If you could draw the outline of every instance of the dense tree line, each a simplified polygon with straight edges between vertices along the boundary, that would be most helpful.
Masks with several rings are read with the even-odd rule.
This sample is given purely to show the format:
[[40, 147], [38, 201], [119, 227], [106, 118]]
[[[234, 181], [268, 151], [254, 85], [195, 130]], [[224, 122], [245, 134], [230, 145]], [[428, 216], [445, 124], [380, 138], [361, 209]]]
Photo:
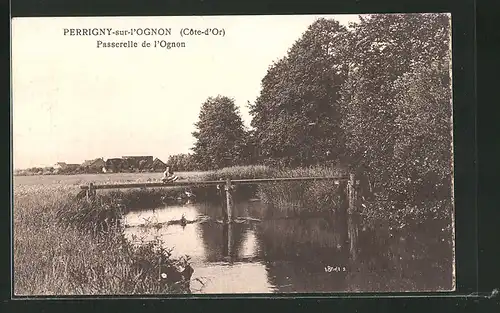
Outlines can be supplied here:
[[255, 130], [258, 145], [261, 149], [261, 155], [264, 162], [284, 166], [303, 166], [331, 160], [336, 161], [343, 150], [343, 137], [341, 133], [338, 101], [340, 89], [345, 78], [345, 50], [347, 46], [346, 29], [336, 21], [323, 19], [314, 23], [290, 49], [286, 56], [271, 66], [262, 81], [262, 90], [255, 103], [251, 105], [252, 125]]
[[402, 197], [407, 199], [410, 194], [415, 196], [411, 198], [416, 200], [422, 198], [417, 196], [437, 192], [450, 191], [451, 153], [451, 130], [450, 39], [450, 20], [447, 15], [437, 14], [413, 14], [395, 15], [375, 15], [362, 20], [348, 33], [351, 50], [349, 74], [342, 87], [341, 94], [342, 127], [346, 144], [345, 152], [351, 165], [360, 166], [369, 173], [375, 187], [383, 191], [386, 196], [392, 199]]
[[353, 170], [362, 171], [368, 175], [374, 190], [382, 190], [387, 199], [411, 198], [415, 201], [430, 196], [448, 196], [451, 191], [452, 149], [450, 56], [450, 17], [444, 14], [386, 14], [360, 17], [360, 22], [344, 27], [334, 20], [320, 19], [314, 22], [290, 48], [284, 57], [271, 65], [262, 80], [260, 96], [250, 106], [252, 130], [245, 129], [234, 100], [223, 96], [209, 98], [202, 106], [196, 130], [193, 134], [197, 141], [193, 150], [193, 157], [201, 169], [214, 169], [228, 166], [260, 163], [288, 167], [306, 166], [318, 164], [346, 164]]
[[89, 173], [88, 169], [82, 167], [65, 169], [57, 169], [50, 167], [33, 167], [25, 169], [21, 169], [15, 170], [13, 174], [17, 176], [22, 176], [43, 175], [69, 175]]

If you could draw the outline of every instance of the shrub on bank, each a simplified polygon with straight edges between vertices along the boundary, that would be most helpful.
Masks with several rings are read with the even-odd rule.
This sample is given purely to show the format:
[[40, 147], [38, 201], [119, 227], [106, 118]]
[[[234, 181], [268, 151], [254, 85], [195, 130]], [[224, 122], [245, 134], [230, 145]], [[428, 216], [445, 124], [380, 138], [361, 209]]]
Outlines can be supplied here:
[[205, 172], [202, 174], [204, 180], [216, 180], [229, 178], [233, 179], [251, 179], [260, 178], [277, 177], [279, 170], [267, 166], [259, 165], [255, 165], [253, 166], [236, 166], [224, 168], [215, 171]]
[[[340, 190], [343, 185], [337, 184], [332, 180], [326, 180], [322, 181], [309, 181], [277, 182], [258, 185], [258, 195], [268, 206], [274, 216], [305, 216], [320, 213], [329, 213], [333, 212], [341, 205], [344, 191]], [[275, 172], [276, 177], [328, 177], [345, 175], [345, 171], [337, 168], [329, 167], [321, 167], [317, 167], [282, 170]]]
[[[268, 216], [280, 217], [309, 216], [335, 212], [347, 204], [347, 188], [346, 183], [336, 183], [330, 180], [322, 181], [302, 181], [263, 183], [257, 186], [247, 185], [236, 188], [236, 197], [248, 197], [256, 195], [267, 205]], [[430, 198], [418, 204], [409, 205], [401, 201], [386, 201], [383, 194], [372, 194], [366, 190], [360, 190], [360, 203], [355, 209], [356, 213], [364, 216], [364, 220], [369, 222], [387, 220], [393, 225], [403, 225], [406, 218], [419, 219], [431, 218], [436, 219], [452, 219], [453, 205], [449, 199]], [[343, 167], [336, 167], [316, 166], [307, 168], [285, 169], [275, 169], [264, 166], [244, 166], [225, 168], [217, 171], [206, 173], [204, 179], [211, 180], [230, 178], [235, 179], [281, 177], [317, 177], [348, 176], [349, 172]]]

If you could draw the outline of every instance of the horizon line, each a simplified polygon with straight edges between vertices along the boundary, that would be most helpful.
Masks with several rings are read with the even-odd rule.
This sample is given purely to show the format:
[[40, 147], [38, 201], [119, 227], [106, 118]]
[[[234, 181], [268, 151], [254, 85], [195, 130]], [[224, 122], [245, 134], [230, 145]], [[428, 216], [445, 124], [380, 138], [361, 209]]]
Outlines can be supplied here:
[[[113, 159], [122, 159], [128, 157], [153, 157], [153, 158], [161, 160], [163, 163], [164, 161], [157, 156], [151, 155], [122, 155], [124, 156], [116, 157], [99, 157], [90, 159], [86, 159], [78, 163], [74, 163], [63, 161], [58, 161], [54, 162], [49, 165], [44, 165], [34, 166], [22, 168], [16, 168], [12, 167], [13, 171], [20, 170], [24, 170], [32, 168], [38, 168], [38, 167], [42, 168], [51, 167], [57, 164], [58, 163], [64, 163], [69, 165], [72, 164], [78, 164], [80, 165], [87, 161], [90, 161], [100, 159], [106, 160]], [[188, 153], [169, 154], [168, 157], [183, 154], [188, 154], [186, 155], [193, 154], [188, 152]], [[168, 160], [166, 161], [165, 162], [168, 162]]]

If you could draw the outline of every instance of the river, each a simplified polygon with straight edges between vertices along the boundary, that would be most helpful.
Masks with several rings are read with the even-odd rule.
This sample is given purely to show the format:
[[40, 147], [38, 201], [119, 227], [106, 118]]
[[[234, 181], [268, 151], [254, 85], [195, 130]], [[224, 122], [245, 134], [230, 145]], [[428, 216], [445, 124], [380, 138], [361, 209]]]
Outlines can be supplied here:
[[[342, 216], [333, 214], [314, 218], [301, 219], [267, 218], [265, 205], [258, 201], [244, 201], [235, 204], [234, 216], [258, 219], [228, 225], [220, 224], [221, 208], [215, 204], [199, 203], [183, 203], [128, 213], [124, 219], [127, 238], [136, 244], [157, 238], [164, 242], [167, 248], [172, 248], [173, 256], [189, 256], [194, 270], [191, 285], [192, 292], [205, 294], [222, 293], [298, 293], [438, 291], [451, 290], [453, 285], [453, 254], [451, 236], [451, 226], [439, 219], [416, 223], [409, 221], [402, 227], [391, 228], [382, 223], [369, 225], [357, 216]], [[188, 221], [197, 221], [183, 226], [162, 224], [160, 228], [150, 226], [180, 219], [183, 214]]]

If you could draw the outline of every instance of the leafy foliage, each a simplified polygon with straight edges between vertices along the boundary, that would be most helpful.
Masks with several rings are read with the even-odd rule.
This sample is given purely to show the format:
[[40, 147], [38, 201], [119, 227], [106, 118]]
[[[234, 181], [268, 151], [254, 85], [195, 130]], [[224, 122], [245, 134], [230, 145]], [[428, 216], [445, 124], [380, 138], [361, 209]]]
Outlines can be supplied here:
[[[446, 185], [444, 181], [451, 167], [451, 116], [449, 68], [450, 55], [449, 18], [442, 14], [395, 14], [393, 15], [375, 15], [363, 20], [352, 29], [350, 42], [352, 52], [348, 77], [341, 91], [342, 122], [346, 143], [346, 154], [354, 167], [362, 166], [369, 172], [376, 190], [382, 191], [385, 198], [401, 198], [417, 200], [416, 195], [429, 195], [435, 187]], [[417, 189], [409, 193], [410, 185]]]
[[233, 99], [220, 95], [216, 97], [209, 97], [202, 105], [199, 116], [199, 120], [195, 125], [198, 130], [192, 133], [197, 140], [193, 148], [195, 161], [199, 164], [202, 169], [215, 169], [237, 165], [244, 162], [245, 158], [245, 149], [244, 145], [245, 141], [245, 129], [238, 108], [235, 104]]
[[194, 155], [187, 153], [189, 154], [181, 154], [173, 155], [169, 156], [167, 163], [168, 164], [173, 167], [174, 171], [193, 171], [198, 170], [198, 165], [195, 160], [193, 156]]
[[337, 159], [341, 151], [343, 137], [340, 130], [338, 103], [338, 93], [346, 75], [345, 50], [348, 31], [335, 20], [320, 19], [311, 25], [303, 35], [291, 48], [286, 56], [271, 66], [262, 81], [262, 90], [256, 102], [251, 106], [252, 122], [263, 159], [267, 162], [287, 166], [302, 166]]
[[392, 166], [393, 177], [388, 184], [389, 191], [401, 198], [422, 199], [440, 197], [450, 197], [451, 193], [452, 149], [451, 96], [451, 89], [449, 83], [449, 72], [445, 61], [444, 65], [440, 62], [404, 75], [393, 84], [396, 95], [393, 101], [396, 115], [395, 122], [399, 135], [395, 138], [394, 151], [394, 162], [396, 166]]
[[198, 141], [195, 149], [197, 157], [207, 170], [242, 164], [265, 164], [282, 167], [301, 167], [316, 165], [348, 164], [351, 169], [369, 176], [368, 186], [381, 201], [403, 200], [407, 204], [450, 197], [451, 191], [451, 172], [452, 164], [450, 52], [450, 17], [445, 14], [385, 14], [361, 16], [359, 23], [344, 27], [334, 20], [320, 19], [311, 24], [282, 59], [272, 64], [262, 81], [261, 92], [255, 103], [249, 104], [253, 130], [245, 133], [235, 110], [233, 101], [226, 98], [209, 99], [204, 105], [197, 126], [202, 130], [194, 134]]

